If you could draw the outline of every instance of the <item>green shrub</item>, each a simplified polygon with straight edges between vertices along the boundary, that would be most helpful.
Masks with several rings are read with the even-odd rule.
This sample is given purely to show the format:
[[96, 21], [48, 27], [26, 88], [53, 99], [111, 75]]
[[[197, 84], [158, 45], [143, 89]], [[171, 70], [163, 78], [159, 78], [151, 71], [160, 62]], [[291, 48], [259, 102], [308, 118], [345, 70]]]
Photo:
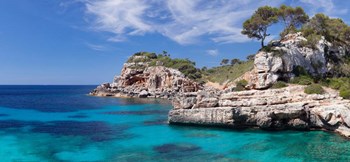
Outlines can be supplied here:
[[337, 79], [330, 79], [329, 86], [330, 88], [338, 90], [340, 89], [343, 83], [341, 80]]
[[243, 79], [244, 80], [237, 81], [236, 84], [236, 88], [235, 89], [236, 91], [240, 91], [245, 90], [245, 88], [248, 84], [248, 82], [247, 81]]
[[307, 85], [309, 86], [305, 87], [304, 92], [307, 94], [323, 94], [324, 92], [324, 90], [321, 85], [317, 84], [310, 84], [312, 85]]
[[311, 34], [307, 36], [306, 39], [307, 39], [306, 46], [307, 47], [314, 49], [318, 48], [317, 47], [316, 45], [317, 45], [321, 38], [321, 36], [316, 34]]
[[287, 87], [288, 86], [285, 82], [281, 81], [279, 81], [275, 83], [271, 88], [275, 89]]
[[272, 47], [269, 45], [263, 47], [259, 50], [266, 52], [271, 52], [272, 51]]
[[350, 87], [350, 78], [347, 78], [343, 77], [341, 78], [330, 78], [326, 80], [327, 86], [333, 89], [339, 90], [340, 89], [343, 87]]
[[290, 81], [290, 82], [294, 84], [305, 85], [309, 85], [313, 83], [313, 78], [310, 76], [306, 75], [302, 75], [302, 76], [295, 77], [295, 78]]
[[[170, 55], [166, 53], [156, 55], [158, 54], [147, 52], [138, 52], [133, 55], [133, 56], [129, 58], [127, 62], [136, 62], [134, 63], [141, 62], [148, 62], [149, 67], [150, 66], [157, 66], [157, 62], [161, 62], [162, 65], [166, 67], [176, 69], [183, 73], [185, 76], [191, 79], [196, 80], [202, 77], [202, 74], [200, 70], [195, 67], [195, 62], [193, 62], [188, 59], [179, 59], [177, 58], [173, 59], [169, 57]], [[143, 57], [135, 58], [134, 56], [145, 56]], [[134, 68], [140, 68], [135, 66]]]
[[297, 65], [299, 66], [295, 66], [292, 71], [293, 74], [297, 76], [306, 75], [308, 75], [307, 71], [301, 66]]
[[349, 87], [345, 87], [345, 86], [341, 88], [339, 94], [339, 95], [345, 99], [350, 99], [350, 91]]

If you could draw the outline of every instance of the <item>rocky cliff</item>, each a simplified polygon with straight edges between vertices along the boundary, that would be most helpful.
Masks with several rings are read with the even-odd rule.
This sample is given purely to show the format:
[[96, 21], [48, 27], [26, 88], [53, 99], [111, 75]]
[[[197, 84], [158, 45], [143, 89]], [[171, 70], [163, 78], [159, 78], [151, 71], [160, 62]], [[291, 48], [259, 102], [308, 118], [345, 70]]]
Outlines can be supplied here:
[[[161, 66], [166, 60], [171, 61], [169, 57], [140, 53], [131, 57], [128, 62], [124, 64], [120, 76], [116, 76], [113, 82], [100, 85], [89, 94], [99, 96], [135, 97], [172, 98], [173, 108], [169, 113], [169, 124], [193, 124], [198, 125], [221, 126], [235, 128], [248, 128], [255, 127], [265, 129], [292, 129], [305, 130], [320, 129], [338, 132], [345, 136], [350, 137], [350, 101], [341, 98], [337, 91], [326, 88], [325, 94], [308, 94], [304, 93], [305, 86], [293, 85], [279, 89], [270, 89], [271, 85], [280, 80], [289, 80], [296, 76], [295, 71], [296, 67], [301, 67], [312, 76], [325, 76], [332, 72], [336, 62], [329, 61], [329, 53], [331, 52], [333, 58], [339, 58], [348, 53], [342, 47], [334, 46], [322, 38], [314, 48], [301, 45], [307, 40], [299, 33], [287, 35], [284, 39], [274, 42], [268, 46], [269, 49], [260, 50], [255, 57], [254, 68], [239, 78], [249, 81], [248, 90], [240, 91], [235, 91], [235, 87], [229, 87], [224, 90], [201, 86], [192, 80], [187, 78], [178, 70]], [[182, 62], [177, 60], [172, 65]], [[162, 58], [164, 62], [159, 62]]]
[[347, 50], [338, 46], [334, 46], [322, 38], [313, 48], [302, 45], [307, 41], [300, 33], [286, 35], [282, 40], [272, 42], [266, 49], [261, 50], [256, 54], [254, 62], [254, 68], [236, 80], [236, 81], [244, 79], [250, 82], [246, 88], [252, 90], [234, 91], [235, 87], [230, 87], [224, 90], [207, 89], [189, 93], [178, 94], [173, 100], [174, 109], [169, 112], [169, 124], [189, 124], [215, 126], [221, 126], [233, 128], [249, 128], [253, 127], [272, 130], [289, 129], [308, 130], [319, 129], [337, 132], [345, 136], [350, 137], [350, 101], [342, 99], [339, 95], [337, 91], [326, 88], [325, 94], [308, 94], [304, 93], [305, 86], [299, 85], [289, 85], [288, 87], [279, 89], [271, 89], [270, 87], [279, 80], [287, 81], [295, 77], [295, 68], [300, 67], [313, 76], [325, 76], [332, 72], [336, 62], [330, 61], [329, 54], [334, 58], [340, 58], [344, 56]]
[[338, 132], [350, 138], [350, 101], [341, 99], [335, 90], [327, 89], [325, 94], [320, 95], [318, 94], [309, 95], [304, 93], [304, 86], [298, 85], [292, 85], [288, 87], [280, 89], [256, 90], [241, 91], [237, 92], [229, 91], [202, 91], [191, 93], [186, 93], [176, 96], [173, 100], [174, 109], [169, 112], [169, 124], [190, 124], [216, 126], [222, 126], [236, 128], [248, 128], [252, 127], [277, 130], [282, 129], [296, 129], [300, 130], [323, 129]]
[[[125, 63], [122, 69], [120, 76], [115, 76], [113, 83], [105, 83], [99, 86], [90, 93], [90, 95], [101, 96], [129, 97], [137, 97], [144, 98], [148, 97], [157, 98], [172, 98], [175, 94], [179, 93], [190, 92], [196, 92], [201, 88], [200, 85], [184, 76], [181, 72], [175, 69], [169, 68], [162, 66], [150, 66], [148, 62], [134, 62], [132, 61], [128, 63]], [[144, 56], [132, 56], [131, 60], [136, 60], [145, 59]]]
[[301, 67], [307, 71], [310, 74], [314, 76], [324, 76], [333, 72], [334, 68], [338, 62], [333, 62], [330, 60], [340, 60], [341, 57], [345, 56], [348, 51], [347, 48], [339, 46], [333, 45], [325, 40], [323, 36], [313, 48], [303, 45], [307, 41], [299, 31], [299, 33], [286, 35], [283, 39], [272, 42], [267, 48], [269, 49], [261, 50], [256, 54], [254, 62], [254, 69], [248, 72], [238, 79], [244, 79], [250, 81], [250, 88], [255, 89], [265, 89], [269, 87], [279, 80], [289, 80], [295, 76], [294, 71], [295, 67]]

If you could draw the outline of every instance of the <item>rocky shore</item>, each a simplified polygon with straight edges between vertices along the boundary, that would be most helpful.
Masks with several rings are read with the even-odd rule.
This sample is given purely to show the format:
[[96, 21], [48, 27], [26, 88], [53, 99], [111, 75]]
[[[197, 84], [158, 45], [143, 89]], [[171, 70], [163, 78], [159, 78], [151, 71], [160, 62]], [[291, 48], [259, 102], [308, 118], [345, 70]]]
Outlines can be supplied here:
[[345, 54], [342, 47], [333, 46], [322, 38], [314, 49], [299, 45], [306, 40], [300, 33], [288, 35], [283, 39], [274, 43], [270, 47], [270, 51], [260, 51], [255, 55], [254, 68], [236, 80], [247, 80], [248, 84], [243, 91], [236, 91], [234, 85], [223, 90], [219, 90], [212, 87], [204, 87], [192, 80], [184, 76], [180, 71], [162, 66], [162, 63], [157, 62], [157, 66], [150, 66], [150, 62], [145, 61], [141, 62], [135, 60], [147, 60], [147, 56], [131, 56], [131, 62], [125, 63], [120, 76], [115, 76], [113, 83], [106, 83], [99, 86], [89, 94], [96, 96], [130, 97], [151, 98], [164, 98], [171, 99], [174, 107], [169, 113], [169, 124], [175, 124], [215, 126], [220, 126], [234, 128], [259, 128], [269, 130], [282, 130], [286, 129], [305, 130], [325, 130], [337, 132], [347, 137], [350, 137], [350, 101], [342, 99], [337, 91], [327, 88], [323, 94], [308, 94], [304, 93], [305, 86], [289, 84], [288, 87], [277, 89], [269, 88], [275, 83], [280, 80], [289, 80], [295, 77], [294, 69], [299, 66], [312, 76], [323, 76], [332, 72], [334, 66], [331, 62], [327, 62], [325, 47], [327, 46], [327, 50], [332, 52], [333, 57], [340, 57]]
[[258, 90], [254, 90], [235, 92], [219, 92], [201, 91], [194, 93], [185, 93], [178, 96], [173, 99], [173, 103], [174, 109], [169, 112], [169, 124], [189, 124], [213, 126], [221, 126], [235, 128], [258, 128], [272, 130], [292, 129], [301, 130], [321, 129], [338, 132], [345, 136], [350, 137], [350, 101], [341, 99], [336, 91], [327, 88], [326, 93], [321, 95], [317, 94], [308, 95], [304, 93], [304, 86], [296, 85], [290, 85], [289, 87], [278, 89]]
[[332, 72], [334, 66], [331, 62], [327, 62], [325, 47], [332, 52], [332, 56], [336, 58], [345, 55], [344, 48], [335, 46], [322, 39], [317, 44], [315, 49], [301, 46], [300, 43], [307, 40], [299, 33], [287, 35], [284, 39], [274, 42], [270, 51], [260, 51], [255, 55], [254, 68], [236, 80], [246, 79], [249, 83], [245, 88], [251, 90], [238, 91], [234, 91], [234, 87], [230, 87], [224, 90], [205, 89], [197, 92], [178, 94], [173, 100], [174, 109], [169, 112], [169, 124], [189, 124], [213, 126], [221, 126], [233, 128], [258, 128], [272, 130], [292, 129], [301, 130], [312, 130], [317, 129], [337, 132], [347, 137], [350, 137], [350, 101], [342, 99], [337, 91], [327, 88], [325, 94], [308, 94], [304, 93], [305, 86], [299, 85], [290, 85], [287, 87], [279, 89], [271, 89], [270, 87], [279, 80], [290, 80], [295, 77], [294, 70], [297, 66], [314, 76], [324, 76]]

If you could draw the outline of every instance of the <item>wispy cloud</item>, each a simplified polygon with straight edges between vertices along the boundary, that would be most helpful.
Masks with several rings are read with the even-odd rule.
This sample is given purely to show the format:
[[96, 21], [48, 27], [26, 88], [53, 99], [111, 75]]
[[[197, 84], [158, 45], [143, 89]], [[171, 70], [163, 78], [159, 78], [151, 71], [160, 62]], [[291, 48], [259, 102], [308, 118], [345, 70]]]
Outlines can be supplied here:
[[240, 34], [242, 21], [251, 15], [257, 7], [268, 4], [274, 6], [281, 4], [281, 1], [275, 0], [265, 0], [261, 1], [247, 0], [232, 1], [228, 0], [213, 1], [201, 0], [193, 0], [189, 1], [183, 0], [170, 0], [164, 1], [152, 0], [148, 1], [132, 0], [86, 0], [84, 3], [86, 7], [86, 12], [92, 22], [93, 29], [100, 31], [105, 31], [115, 34], [108, 40], [117, 42], [127, 40], [128, 36], [142, 35], [149, 33], [158, 33], [175, 41], [180, 44], [191, 44], [199, 42], [204, 38], [216, 42], [224, 43], [237, 42], [245, 42], [250, 40]]
[[87, 13], [94, 16], [94, 23], [93, 27], [98, 30], [111, 32], [115, 34], [115, 37], [109, 39], [115, 41], [125, 41], [125, 35], [138, 35], [143, 34], [146, 32], [150, 32], [153, 30], [152, 25], [144, 21], [143, 15], [148, 7], [150, 6], [143, 1], [135, 0], [96, 0], [92, 1], [87, 1], [86, 4]]
[[322, 12], [330, 16], [334, 16], [346, 14], [348, 13], [348, 9], [344, 8], [343, 8], [340, 6], [336, 6], [336, 5], [333, 0], [301, 0], [299, 1], [310, 7], [310, 14], [314, 15], [315, 14], [319, 12]]
[[214, 50], [207, 50], [206, 53], [211, 56], [215, 56], [219, 55], [219, 51], [216, 49], [212, 49]]
[[87, 47], [88, 47], [93, 50], [98, 51], [106, 51], [107, 49], [108, 48], [102, 45], [95, 44], [89, 43], [85, 43]]
[[[234, 0], [217, 0], [213, 1], [203, 0], [151, 0], [147, 1], [139, 0], [79, 0], [84, 3], [86, 10], [87, 18], [91, 21], [93, 30], [110, 32], [114, 35], [108, 40], [118, 42], [127, 40], [131, 36], [138, 36], [150, 33], [158, 33], [180, 44], [192, 44], [204, 41], [211, 41], [219, 43], [233, 43], [250, 41], [251, 40], [241, 34], [242, 22], [250, 16], [258, 7], [266, 5], [274, 6], [278, 6], [284, 3], [290, 3], [289, 1], [281, 0]], [[347, 9], [341, 9], [334, 4], [331, 0], [302, 0], [296, 1], [298, 5], [309, 6], [308, 8], [315, 7], [315, 11], [323, 11], [330, 14], [339, 13], [347, 13]]]

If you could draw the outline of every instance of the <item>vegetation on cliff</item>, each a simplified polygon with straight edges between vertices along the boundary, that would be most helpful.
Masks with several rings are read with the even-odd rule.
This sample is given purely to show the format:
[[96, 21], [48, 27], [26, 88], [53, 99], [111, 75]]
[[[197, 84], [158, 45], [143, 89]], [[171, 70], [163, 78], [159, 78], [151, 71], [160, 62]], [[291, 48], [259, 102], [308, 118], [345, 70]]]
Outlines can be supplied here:
[[[310, 18], [301, 7], [292, 7], [283, 5], [278, 8], [266, 6], [258, 8], [252, 16], [244, 22], [243, 27], [242, 34], [246, 35], [250, 38], [254, 38], [261, 41], [262, 51], [272, 52], [274, 57], [283, 57], [285, 51], [281, 51], [274, 47], [279, 47], [284, 39], [288, 39], [288, 34], [300, 32], [306, 39], [298, 43], [298, 46], [310, 48], [314, 50], [319, 50], [320, 40], [324, 39], [322, 46], [326, 60], [328, 71], [324, 74], [311, 74], [302, 67], [295, 66], [293, 72], [295, 77], [277, 82], [271, 88], [281, 88], [287, 86], [287, 82], [297, 84], [308, 85], [312, 92], [319, 85], [327, 86], [339, 90], [341, 94], [344, 98], [350, 98], [350, 53], [349, 49], [350, 39], [350, 27], [340, 19], [336, 18], [331, 18], [323, 14], [317, 14]], [[235, 58], [231, 59], [225, 58], [220, 62], [220, 66], [211, 68], [203, 67], [202, 69], [196, 68], [196, 63], [188, 59], [171, 58], [168, 52], [164, 51], [160, 54], [145, 52], [139, 52], [134, 54], [127, 62], [146, 62], [148, 66], [163, 66], [176, 69], [182, 72], [185, 76], [202, 83], [209, 81], [222, 84], [223, 83], [232, 82], [247, 72], [253, 69], [254, 65], [254, 55], [249, 55], [246, 62]], [[265, 39], [270, 35], [267, 29], [275, 23], [280, 23], [283, 27], [280, 34], [282, 40], [271, 42], [266, 46], [264, 44]], [[334, 49], [329, 48], [335, 48], [339, 50], [344, 51], [342, 55], [335, 54]], [[322, 65], [318, 63], [312, 63], [312, 67], [316, 69], [320, 66], [324, 66], [324, 62]], [[244, 85], [236, 90], [244, 89]], [[135, 64], [135, 66], [145, 66], [143, 65]]]
[[212, 82], [221, 83], [221, 84], [227, 81], [232, 81], [243, 75], [245, 73], [253, 69], [254, 62], [251, 60], [247, 60], [249, 61], [240, 61], [240, 63], [215, 67], [206, 70], [202, 70], [203, 78], [203, 79], [208, 80]]
[[323, 94], [324, 92], [324, 90], [322, 86], [318, 84], [310, 84], [312, 85], [307, 85], [309, 86], [305, 87], [304, 92], [307, 94]]
[[322, 84], [329, 87], [333, 89], [339, 90], [341, 98], [342, 97], [348, 99], [350, 99], [350, 78], [346, 77], [343, 77], [339, 78], [329, 78], [325, 80], [322, 81]]
[[[254, 38], [261, 41], [262, 47], [260, 50], [272, 53], [274, 57], [282, 57], [285, 51], [280, 50], [281, 42], [294, 38], [286, 35], [300, 32], [305, 39], [305, 40], [298, 43], [299, 48], [307, 47], [315, 51], [323, 52], [325, 61], [326, 62], [311, 62], [311, 65], [314, 70], [312, 74], [301, 67], [295, 66], [293, 72], [295, 77], [290, 80], [283, 80], [296, 84], [308, 85], [304, 91], [308, 93], [320, 93], [322, 88], [319, 84], [339, 90], [340, 94], [343, 98], [350, 98], [350, 46], [350, 27], [342, 19], [336, 18], [331, 18], [321, 13], [316, 14], [309, 19], [309, 17], [301, 7], [291, 7], [283, 5], [277, 8], [266, 6], [258, 8], [250, 18], [244, 22], [243, 27], [242, 34], [246, 35], [250, 38]], [[280, 41], [274, 41], [265, 46], [263, 41], [270, 35], [267, 30], [272, 24], [277, 24], [285, 26], [280, 33], [281, 39]], [[317, 70], [326, 67], [327, 71]], [[275, 83], [274, 87], [278, 87], [280, 83]]]
[[[191, 61], [188, 59], [171, 58], [169, 54], [165, 51], [164, 50], [162, 54], [158, 54], [149, 52], [138, 52], [136, 53], [126, 61], [129, 63], [137, 63], [141, 62], [146, 63], [150, 66], [164, 66], [170, 68], [176, 69], [183, 73], [185, 76], [191, 79], [196, 80], [200, 79], [202, 77], [201, 72], [201, 70], [195, 67], [195, 62]], [[140, 66], [136, 64], [135, 66]]]
[[[169, 53], [165, 52], [159, 54], [148, 52], [137, 52], [131, 57], [126, 61], [129, 63], [147, 63], [148, 66], [163, 66], [176, 69], [183, 73], [187, 77], [201, 83], [204, 83], [208, 81], [219, 83], [222, 83], [226, 81], [232, 81], [234, 80], [253, 68], [253, 59], [254, 55], [250, 55], [247, 57], [247, 61], [240, 60], [235, 58], [231, 60], [227, 59], [223, 59], [221, 63], [222, 66], [215, 67], [211, 68], [204, 67], [201, 69], [195, 67], [196, 63], [188, 59], [171, 58]], [[145, 65], [134, 64], [135, 68], [145, 68]], [[230, 66], [228, 63], [230, 62]]]
[[266, 37], [270, 35], [267, 30], [273, 24], [280, 22], [284, 23], [284, 29], [281, 33], [281, 38], [287, 34], [294, 32], [304, 24], [308, 21], [308, 16], [301, 7], [294, 8], [283, 4], [280, 8], [276, 8], [268, 6], [264, 6], [257, 9], [253, 15], [247, 20], [243, 24], [243, 29], [241, 33], [248, 36], [250, 38], [255, 38], [261, 41], [261, 46], [264, 47], [264, 41]]

